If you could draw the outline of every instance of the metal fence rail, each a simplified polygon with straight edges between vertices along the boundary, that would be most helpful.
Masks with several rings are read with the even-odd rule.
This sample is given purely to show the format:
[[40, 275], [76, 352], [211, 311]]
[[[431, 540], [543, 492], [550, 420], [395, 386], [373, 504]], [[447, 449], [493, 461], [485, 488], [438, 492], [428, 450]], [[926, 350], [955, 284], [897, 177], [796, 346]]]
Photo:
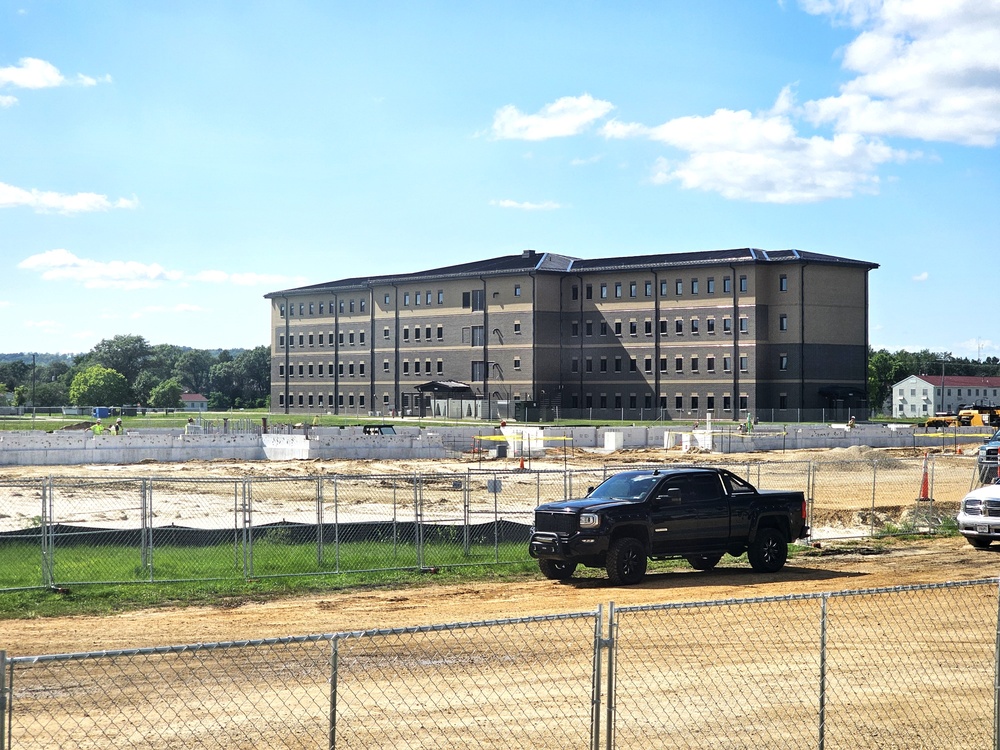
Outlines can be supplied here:
[[237, 642], [56, 655], [10, 657], [0, 650], [0, 748], [84, 747], [91, 748], [336, 748], [340, 749], [566, 747], [608, 750], [717, 747], [935, 749], [999, 747], [1000, 578], [960, 582], [817, 594], [614, 608], [562, 615]]
[[[258, 477], [233, 479], [148, 477], [104, 479], [60, 477], [0, 483], [0, 590], [103, 583], [248, 579], [261, 577], [417, 570], [454, 566], [507, 564], [527, 561], [527, 542], [537, 504], [582, 495], [613, 472], [641, 465], [607, 465], [592, 469], [538, 470], [469, 470], [464, 473], [360, 476], [334, 475], [288, 478]], [[802, 490], [809, 501], [809, 521], [816, 539], [932, 531], [957, 510], [957, 501], [978, 480], [974, 461], [878, 458], [872, 461], [716, 462], [764, 489]], [[925, 478], [929, 497], [920, 497]]]

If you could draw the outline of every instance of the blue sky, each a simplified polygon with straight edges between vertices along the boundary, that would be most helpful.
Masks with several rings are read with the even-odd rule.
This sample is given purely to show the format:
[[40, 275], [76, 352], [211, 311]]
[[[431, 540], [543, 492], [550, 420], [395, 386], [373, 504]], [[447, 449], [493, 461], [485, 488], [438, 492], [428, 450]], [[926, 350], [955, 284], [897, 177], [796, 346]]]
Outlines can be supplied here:
[[585, 258], [742, 247], [809, 250], [879, 263], [870, 276], [870, 342], [876, 348], [942, 351], [971, 358], [1000, 355], [994, 303], [1000, 283], [1000, 0], [720, 0], [637, 2], [335, 2], [323, 0], [268, 2], [0, 0], [0, 352], [82, 352], [117, 334], [139, 334], [152, 343], [240, 349], [268, 343], [268, 291], [356, 275], [401, 273], [534, 249]]

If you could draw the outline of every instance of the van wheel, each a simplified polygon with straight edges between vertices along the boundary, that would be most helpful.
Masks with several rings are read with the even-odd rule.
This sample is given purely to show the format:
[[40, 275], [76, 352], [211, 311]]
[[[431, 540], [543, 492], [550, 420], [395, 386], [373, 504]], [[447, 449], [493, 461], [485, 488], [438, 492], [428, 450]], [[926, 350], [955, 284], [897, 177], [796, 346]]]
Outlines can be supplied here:
[[623, 585], [630, 585], [638, 583], [643, 579], [647, 568], [647, 555], [643, 544], [637, 539], [630, 537], [623, 537], [614, 541], [608, 550], [606, 566], [608, 576], [611, 584], [616, 586]]
[[545, 559], [539, 559], [539, 567], [542, 573], [547, 579], [554, 580], [565, 580], [571, 578], [577, 566], [576, 563], [569, 563], [561, 561]]
[[757, 572], [772, 573], [779, 571], [784, 565], [787, 559], [788, 545], [783, 535], [779, 530], [772, 528], [759, 529], [755, 539], [748, 545], [748, 559], [752, 568]]

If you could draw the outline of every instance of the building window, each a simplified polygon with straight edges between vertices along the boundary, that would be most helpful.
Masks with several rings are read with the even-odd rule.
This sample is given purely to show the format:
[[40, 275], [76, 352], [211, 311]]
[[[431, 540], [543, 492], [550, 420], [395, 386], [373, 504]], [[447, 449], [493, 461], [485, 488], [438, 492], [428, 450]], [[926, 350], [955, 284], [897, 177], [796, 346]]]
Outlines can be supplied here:
[[388, 359], [384, 359], [386, 360], [383, 360], [383, 371], [387, 374], [390, 370], [390, 363]]
[[723, 293], [730, 293], [732, 288], [731, 285], [731, 278], [727, 276], [723, 278]]
[[402, 331], [402, 338], [404, 342], [409, 342], [410, 338], [410, 333], [409, 329], [404, 327]]
[[422, 294], [419, 291], [415, 293], [415, 305], [417, 306], [421, 305]]
[[745, 355], [741, 355], [739, 359], [740, 371], [743, 372], [748, 372], [748, 357]]
[[661, 357], [659, 361], [659, 370], [662, 374], [667, 372], [667, 357]]
[[666, 297], [668, 288], [666, 280], [660, 280], [660, 286], [659, 293], [661, 297]]
[[620, 299], [622, 296], [622, 286], [621, 282], [615, 282], [615, 298]]
[[779, 394], [779, 409], [784, 410], [788, 408], [788, 399], [787, 394]]
[[683, 292], [683, 281], [678, 278], [675, 282], [675, 296], [682, 296]]
[[788, 322], [786, 313], [779, 315], [779, 331], [788, 331]]
[[698, 319], [691, 319], [690, 324], [690, 329], [692, 334], [699, 334], [699, 325], [700, 323]]
[[515, 335], [517, 335], [521, 334], [521, 322], [519, 321], [514, 321], [513, 326], [513, 331]]
[[365, 312], [366, 310], [366, 300], [367, 299], [363, 298], [359, 300], [359, 306], [360, 312]]
[[390, 295], [385, 293], [384, 298], [384, 304], [387, 308], [390, 304]]
[[699, 356], [691, 356], [690, 361], [690, 366], [691, 372], [699, 372]]
[[[443, 340], [443, 327], [442, 325], [438, 325], [436, 329], [436, 339], [439, 341]], [[517, 332], [519, 331], [514, 331]]]
[[739, 327], [741, 333], [748, 333], [748, 326], [749, 322], [747, 317], [741, 317], [739, 321]]
[[648, 356], [644, 357], [644, 373], [652, 373], [652, 358]]
[[629, 325], [630, 331], [630, 336], [637, 336], [637, 321], [630, 321]]
[[715, 405], [715, 398], [712, 394], [706, 397], [706, 408], [708, 412], [714, 411]]
[[788, 292], [788, 280], [787, 275], [781, 274], [779, 277], [779, 291], [784, 292]]
[[690, 398], [690, 407], [692, 411], [697, 411], [699, 408], [699, 397], [696, 395], [692, 395]]
[[683, 334], [683, 320], [677, 319], [675, 322], [675, 333], [681, 335], [679, 334]]
[[646, 336], [652, 336], [652, 320], [646, 319], [644, 323], [644, 332]]
[[585, 360], [585, 372], [589, 373], [593, 373], [593, 361], [591, 357], [587, 357]]
[[471, 345], [474, 347], [481, 347], [485, 345], [485, 331], [484, 326], [471, 326]]
[[390, 331], [389, 327], [384, 327], [383, 330], [383, 338], [387, 341], [390, 337]]
[[620, 337], [622, 334], [622, 325], [621, 321], [615, 321], [614, 325], [614, 329], [615, 335]]
[[602, 320], [600, 323], [600, 336], [607, 336], [608, 330], [607, 322]]
[[409, 374], [409, 361], [405, 360], [402, 363], [402, 372], [405, 376]]
[[602, 356], [600, 359], [600, 369], [599, 367], [601, 373], [606, 373], [608, 370], [608, 361], [606, 356]]
[[355, 311], [355, 301], [356, 300], [353, 299], [349, 300], [349, 312], [353, 314]]
[[731, 411], [731, 396], [727, 395], [723, 395], [723, 412], [727, 412]]
[[311, 378], [314, 374], [314, 366], [312, 363], [308, 364], [308, 374]]
[[723, 319], [723, 332], [727, 334], [732, 333], [732, 323], [731, 318], [727, 317]]
[[514, 296], [516, 297], [520, 297], [521, 295], [521, 288], [520, 284], [515, 284], [514, 287]]
[[741, 275], [739, 278], [739, 291], [742, 293], [746, 293], [748, 290], [748, 277], [745, 275]]
[[409, 306], [410, 304], [410, 295], [409, 291], [404, 293], [403, 304], [405, 306]]
[[779, 371], [787, 371], [788, 367], [788, 356], [785, 354], [779, 354]]
[[438, 375], [442, 375], [444, 373], [444, 369], [443, 360], [437, 360], [436, 365], [436, 370]]
[[683, 373], [683, 357], [679, 356], [675, 358], [675, 373]]
[[678, 411], [683, 410], [683, 396], [678, 394], [679, 395], [675, 395], [675, 407]]
[[571, 359], [571, 372], [575, 373], [579, 372], [579, 360], [576, 356]]
[[600, 283], [600, 299], [607, 299], [608, 295], [607, 288], [607, 283]]
[[471, 380], [474, 382], [481, 382], [485, 381], [486, 365], [484, 361], [475, 361], [471, 363]]
[[706, 357], [706, 368], [708, 372], [713, 373], [715, 370], [715, 358], [712, 354]]
[[593, 285], [588, 283], [585, 287], [585, 298], [590, 301], [593, 297]]
[[644, 281], [644, 297], [652, 297], [652, 281]]
[[518, 356], [513, 359], [513, 367], [516, 371], [521, 369], [521, 360]]
[[710, 277], [706, 280], [707, 290], [707, 294], [715, 294], [715, 282], [714, 277]]
[[723, 356], [723, 371], [727, 373], [732, 372], [731, 358], [730, 356]]
[[304, 345], [304, 336], [303, 334], [299, 334], [298, 339], [298, 343], [299, 347], [303, 347]]
[[421, 339], [421, 330], [419, 326], [418, 326], [414, 328], [414, 340], [416, 341], [420, 341]]
[[661, 336], [667, 335], [668, 331], [668, 321], [662, 318], [659, 322], [659, 332]]
[[699, 279], [691, 279], [691, 295], [695, 295], [699, 294]]
[[614, 362], [614, 370], [617, 374], [622, 372], [622, 357], [616, 355]]
[[579, 337], [579, 322], [575, 320], [571, 322], [571, 336], [575, 337]]
[[715, 318], [708, 318], [706, 321], [706, 330], [708, 334], [715, 334]]
[[588, 336], [593, 336], [593, 322], [590, 320], [586, 320], [584, 325], [585, 335]]
[[629, 289], [629, 295], [631, 299], [637, 297], [637, 282], [630, 282]]
[[444, 304], [444, 294], [443, 290], [438, 290], [437, 295], [437, 303], [440, 305]]
[[285, 342], [285, 337], [282, 333], [282, 335], [279, 335], [279, 341], [278, 345], [280, 348], [284, 348]]
[[579, 291], [577, 285], [571, 285], [571, 300], [577, 300], [579, 297]]

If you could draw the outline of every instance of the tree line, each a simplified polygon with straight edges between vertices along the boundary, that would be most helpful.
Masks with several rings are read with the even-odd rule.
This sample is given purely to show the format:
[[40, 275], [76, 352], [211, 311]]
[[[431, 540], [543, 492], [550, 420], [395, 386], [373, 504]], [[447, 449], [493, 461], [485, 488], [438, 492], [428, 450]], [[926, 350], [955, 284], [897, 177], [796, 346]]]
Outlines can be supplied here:
[[270, 379], [270, 348], [265, 346], [239, 351], [195, 349], [166, 344], [150, 345], [141, 335], [121, 335], [101, 341], [87, 353], [74, 355], [31, 355], [0, 355], [0, 404], [35, 407], [140, 405], [155, 408], [179, 408], [182, 393], [198, 393], [207, 397], [210, 410], [268, 407], [269, 403]]
[[870, 349], [868, 367], [868, 389], [869, 403], [874, 411], [880, 411], [891, 395], [892, 385], [912, 375], [925, 376], [960, 376], [993, 377], [1000, 376], [1000, 360], [996, 357], [989, 357], [983, 360], [973, 360], [954, 356], [949, 353], [932, 352], [927, 349], [914, 353], [903, 350], [892, 353], [885, 349], [875, 350]]

